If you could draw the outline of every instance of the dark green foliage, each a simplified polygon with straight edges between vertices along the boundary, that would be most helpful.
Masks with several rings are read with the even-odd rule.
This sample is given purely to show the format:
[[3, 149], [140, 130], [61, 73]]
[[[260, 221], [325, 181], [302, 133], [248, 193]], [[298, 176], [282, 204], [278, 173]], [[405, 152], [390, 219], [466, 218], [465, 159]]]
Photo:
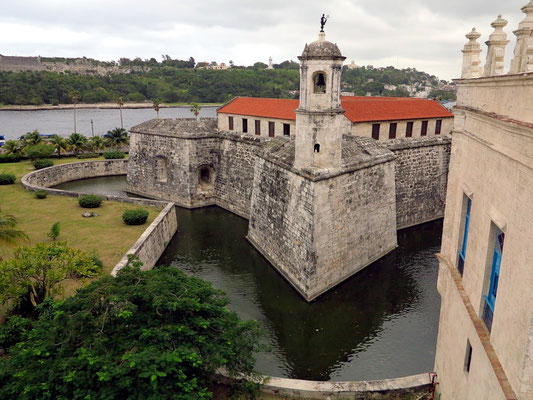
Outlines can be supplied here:
[[11, 319], [0, 331], [0, 341], [7, 349], [8, 357], [0, 358], [0, 399], [174, 399], [187, 400], [212, 398], [207, 386], [213, 382], [216, 370], [224, 366], [231, 375], [253, 373], [254, 353], [259, 350], [260, 331], [256, 322], [245, 322], [227, 308], [228, 301], [222, 292], [213, 289], [209, 283], [186, 275], [177, 269], [165, 267], [147, 271], [128, 266], [115, 277], [107, 276], [78, 291], [75, 295], [62, 302], [47, 301], [39, 308], [40, 314], [30, 330], [27, 320]]
[[125, 153], [124, 153], [120, 151], [107, 151], [109, 152], [104, 152], [103, 155], [105, 159], [121, 159], [125, 158]]
[[12, 154], [0, 154], [0, 163], [7, 163], [18, 162], [20, 161], [20, 157], [18, 155]]
[[10, 173], [0, 173], [0, 185], [6, 185], [15, 183], [16, 177], [14, 174]]
[[47, 236], [54, 241], [59, 237], [60, 233], [60, 223], [58, 220], [57, 222], [53, 224]]
[[35, 159], [32, 163], [36, 170], [37, 170], [53, 166], [54, 164], [54, 162], [52, 160], [48, 159]]
[[122, 218], [125, 224], [130, 225], [141, 225], [145, 223], [147, 219], [149, 214], [148, 211], [141, 208], [137, 209], [133, 209], [127, 210], [123, 213]]
[[47, 197], [48, 193], [44, 190], [38, 190], [34, 192], [34, 194], [35, 198], [40, 199], [45, 199]]
[[77, 158], [80, 159], [99, 158], [99, 154], [97, 153], [81, 153], [77, 155]]
[[97, 208], [101, 206], [103, 200], [102, 196], [91, 194], [87, 194], [89, 195], [83, 195], [78, 198], [78, 202], [81, 207], [86, 208]]
[[38, 144], [34, 145], [29, 145], [25, 147], [23, 151], [27, 157], [33, 160], [38, 159], [49, 158], [54, 154], [55, 148], [53, 145], [43, 144]]

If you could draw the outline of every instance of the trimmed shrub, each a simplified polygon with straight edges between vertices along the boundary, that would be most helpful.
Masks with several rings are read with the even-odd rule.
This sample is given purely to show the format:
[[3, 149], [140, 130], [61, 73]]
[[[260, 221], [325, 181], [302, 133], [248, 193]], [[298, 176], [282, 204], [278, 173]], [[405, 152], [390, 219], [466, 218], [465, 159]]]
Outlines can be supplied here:
[[43, 144], [34, 145], [26, 146], [23, 151], [28, 158], [32, 159], [42, 159], [51, 157], [55, 151], [55, 147], [52, 145]]
[[95, 153], [82, 153], [78, 154], [77, 158], [80, 159], [98, 158], [99, 156], [99, 154]]
[[102, 196], [91, 194], [87, 194], [89, 195], [83, 195], [78, 198], [78, 202], [81, 207], [86, 208], [95, 208], [100, 207], [103, 200]]
[[0, 163], [5, 163], [18, 162], [20, 161], [20, 157], [14, 154], [0, 154]]
[[141, 225], [145, 223], [148, 217], [149, 213], [145, 210], [141, 208], [137, 209], [133, 209], [127, 210], [123, 213], [122, 218], [125, 224], [130, 225]]
[[37, 170], [53, 166], [54, 164], [55, 163], [51, 160], [47, 159], [35, 159], [32, 163], [36, 170]]
[[105, 159], [121, 159], [125, 158], [125, 153], [124, 153], [120, 151], [110, 151], [108, 152], [104, 152], [103, 155]]
[[15, 183], [16, 177], [14, 174], [10, 173], [0, 173], [0, 185], [6, 185]]
[[34, 194], [35, 198], [40, 199], [45, 199], [49, 193], [44, 190], [38, 190], [34, 192]]

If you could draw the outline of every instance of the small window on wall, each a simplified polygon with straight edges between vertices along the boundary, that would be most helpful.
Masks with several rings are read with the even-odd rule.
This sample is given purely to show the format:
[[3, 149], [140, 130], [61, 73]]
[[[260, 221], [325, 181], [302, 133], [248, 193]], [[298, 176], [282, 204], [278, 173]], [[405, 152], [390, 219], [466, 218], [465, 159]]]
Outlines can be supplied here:
[[391, 123], [389, 127], [389, 139], [395, 139], [396, 137], [396, 135], [397, 123]]
[[275, 135], [275, 123], [271, 121], [269, 121], [268, 124], [269, 137], [274, 137]]
[[490, 268], [491, 268], [488, 292], [484, 297], [484, 305], [482, 318], [489, 332], [491, 331], [494, 311], [498, 288], [499, 279], [504, 243], [505, 235], [499, 228], [492, 224], [491, 230], [495, 238], [492, 244], [492, 258]]
[[441, 133], [442, 121], [443, 120], [437, 120], [436, 123], [435, 130], [435, 134], [437, 135]]
[[372, 138], [376, 140], [379, 140], [379, 138], [380, 124], [373, 124], [372, 127]]
[[472, 355], [472, 348], [471, 344], [467, 338], [467, 343], [465, 355], [464, 370], [467, 373], [469, 373], [471, 365]]
[[425, 136], [427, 135], [428, 121], [426, 120], [427, 121], [422, 121], [421, 130], [421, 136]]
[[290, 136], [290, 124], [284, 123], [283, 126], [283, 132], [284, 136]]
[[462, 236], [460, 242], [460, 249], [459, 253], [458, 258], [457, 268], [462, 277], [463, 276], [466, 254], [468, 238], [470, 219], [471, 208], [472, 202], [470, 198], [465, 195], [463, 197], [463, 210], [464, 216], [462, 220], [462, 226], [463, 224], [462, 232]]
[[234, 130], [234, 118], [231, 116], [228, 117], [229, 130]]
[[259, 120], [255, 120], [255, 135], [260, 135], [261, 133], [261, 121]]
[[248, 131], [248, 120], [245, 118], [243, 118], [242, 121], [242, 129], [243, 133], [247, 133]]
[[314, 93], [326, 93], [326, 77], [324, 73], [323, 72], [319, 72], [315, 74], [314, 79]]
[[411, 122], [407, 122], [406, 129], [406, 137], [412, 137], [413, 129], [414, 122], [410, 121]]

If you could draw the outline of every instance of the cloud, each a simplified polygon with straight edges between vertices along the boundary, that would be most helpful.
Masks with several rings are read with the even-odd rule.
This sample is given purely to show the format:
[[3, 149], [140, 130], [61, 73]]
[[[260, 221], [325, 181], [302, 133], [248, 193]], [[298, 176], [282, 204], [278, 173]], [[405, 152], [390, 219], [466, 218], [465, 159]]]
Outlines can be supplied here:
[[[297, 58], [306, 43], [315, 40], [319, 29], [319, 19], [322, 13], [330, 14], [330, 19], [326, 25], [327, 38], [337, 43], [345, 55], [360, 65], [394, 65], [402, 68], [413, 67], [446, 79], [459, 76], [461, 57], [460, 51], [466, 41], [464, 35], [475, 25], [483, 35], [480, 42], [486, 41], [491, 31], [490, 24], [500, 12], [510, 21], [507, 30], [510, 39], [514, 39], [512, 32], [524, 15], [519, 10], [527, 1], [469, 0], [405, 0], [401, 2], [389, 0], [331, 0], [327, 4], [318, 0], [271, 0], [264, 2], [249, 0], [202, 0], [195, 2], [180, 0], [78, 0], [74, 2], [66, 0], [19, 0], [4, 4], [0, 21], [0, 49], [5, 55], [84, 56], [106, 60], [128, 57], [158, 58], [163, 54], [182, 59], [192, 56], [197, 60], [227, 62], [231, 59], [238, 65], [250, 65], [257, 61], [266, 62], [270, 55], [277, 62]], [[508, 46], [509, 60], [514, 43]]]

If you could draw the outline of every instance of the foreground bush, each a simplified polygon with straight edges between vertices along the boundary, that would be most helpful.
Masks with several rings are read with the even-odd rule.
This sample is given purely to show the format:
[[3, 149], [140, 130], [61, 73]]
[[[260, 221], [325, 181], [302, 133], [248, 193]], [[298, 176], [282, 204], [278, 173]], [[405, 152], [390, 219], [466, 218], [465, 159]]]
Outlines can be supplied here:
[[0, 154], [0, 163], [7, 163], [18, 162], [20, 161], [20, 157], [18, 155], [14, 154]]
[[216, 370], [223, 367], [232, 375], [253, 373], [254, 353], [259, 350], [260, 331], [256, 322], [245, 322], [227, 309], [228, 299], [208, 283], [185, 274], [177, 269], [164, 267], [146, 271], [127, 266], [115, 278], [107, 276], [78, 291], [75, 295], [62, 302], [48, 301], [40, 307], [40, 317], [34, 322], [15, 317], [0, 329], [0, 346], [6, 348], [8, 357], [0, 358], [0, 399], [19, 399], [23, 392], [25, 399], [176, 399], [187, 400], [212, 398], [207, 387], [213, 382]]
[[54, 154], [55, 150], [54, 145], [40, 144], [32, 145], [25, 146], [23, 150], [26, 156], [32, 160], [37, 159], [49, 158]]
[[45, 192], [47, 191], [40, 189], [42, 190], [36, 190], [34, 193], [35, 198], [39, 199], [43, 199], [47, 198], [48, 192]]
[[53, 166], [54, 164], [55, 163], [51, 160], [47, 159], [37, 159], [32, 162], [32, 163], [36, 170], [37, 170]]
[[78, 198], [78, 202], [81, 207], [86, 208], [96, 208], [101, 206], [103, 199], [103, 197], [99, 195], [90, 194], [88, 195], [83, 195]]
[[122, 218], [125, 224], [130, 225], [141, 225], [145, 223], [147, 219], [149, 214], [146, 210], [140, 208], [138, 209], [133, 209], [127, 210], [123, 213]]
[[30, 247], [22, 247], [15, 250], [15, 256], [0, 263], [0, 303], [9, 305], [16, 308], [21, 307], [25, 309], [35, 307], [46, 299], [62, 294], [64, 288], [59, 284], [67, 279], [96, 276], [102, 268], [94, 262], [93, 257], [79, 250], [68, 247], [65, 242], [55, 242], [51, 244], [40, 243]]
[[99, 158], [99, 154], [95, 153], [81, 153], [77, 155], [77, 158], [80, 159]]
[[104, 152], [103, 155], [105, 159], [121, 159], [125, 158], [125, 153], [124, 153], [120, 151], [110, 151], [108, 152]]
[[10, 173], [0, 173], [0, 185], [6, 185], [15, 183], [16, 177], [14, 174]]

